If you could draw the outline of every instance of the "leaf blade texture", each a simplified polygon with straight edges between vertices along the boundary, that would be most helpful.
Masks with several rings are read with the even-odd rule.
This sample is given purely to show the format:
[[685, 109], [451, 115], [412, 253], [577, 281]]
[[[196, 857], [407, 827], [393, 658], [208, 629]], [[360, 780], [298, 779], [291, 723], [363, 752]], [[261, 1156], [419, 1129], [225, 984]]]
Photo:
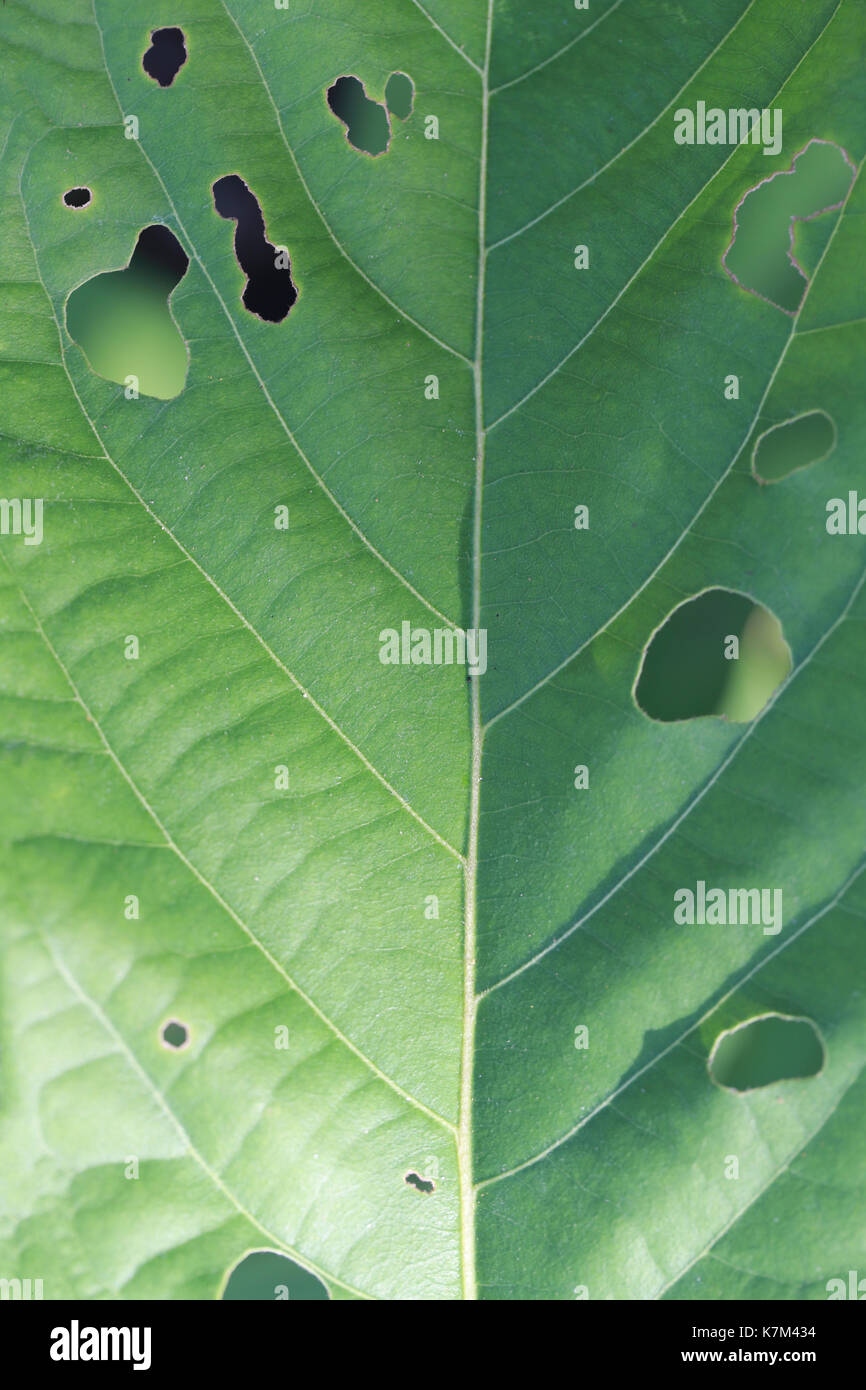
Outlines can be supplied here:
[[[72, 0], [59, 20], [34, 3], [4, 10], [3, 178], [2, 496], [45, 499], [42, 544], [0, 536], [0, 913], [3, 925], [3, 1043], [0, 1071], [1, 1274], [45, 1279], [47, 1297], [215, 1297], [246, 1250], [275, 1249], [317, 1274], [335, 1299], [824, 1298], [826, 1281], [866, 1262], [851, 1214], [862, 1164], [864, 765], [863, 541], [827, 532], [825, 501], [863, 485], [863, 362], [861, 8], [851, 0], [727, 0], [684, 7], [614, 1], [552, 11], [521, 0], [375, 0], [318, 0], [302, 14], [245, 0], [188, 0], [182, 20], [158, 3], [146, 21], [117, 0]], [[713, 586], [746, 594], [781, 619], [792, 672], [755, 720], [655, 721], [637, 707], [632, 692], [646, 644], [676, 604]], [[67, 329], [68, 295], [95, 276], [127, 267], [140, 231], [167, 226], [190, 260], [165, 307], [189, 354], [186, 384], [172, 400], [134, 396], [96, 374]], [[722, 263], [737, 204], [815, 138], [834, 142], [852, 161], [845, 199], [798, 234], [809, 253], [801, 307], [788, 314], [732, 282]], [[813, 1019], [827, 1051], [820, 1074], [735, 1095], [713, 1084], [706, 1064], [718, 1034], [766, 1011]], [[230, 223], [214, 209], [213, 183], [234, 173], [257, 198], [269, 246], [288, 249], [297, 298], [280, 324], [249, 313]], [[375, 158], [354, 147], [325, 95], [340, 75], [355, 75], [380, 105], [391, 73], [411, 76], [414, 106]], [[673, 924], [672, 893], [700, 881], [783, 890], [782, 928]], [[750, 472], [757, 439], [810, 409], [830, 416], [837, 440], [828, 457], [766, 488]], [[706, 107], [783, 109], [784, 145], [674, 143], [674, 111]], [[381, 662], [381, 632], [484, 628], [488, 668]], [[152, 28], [182, 22], [188, 58], [167, 87], [141, 67]], [[170, 1020], [189, 1030], [183, 1048], [160, 1041]], [[73, 210], [61, 195], [82, 186], [94, 197]]]

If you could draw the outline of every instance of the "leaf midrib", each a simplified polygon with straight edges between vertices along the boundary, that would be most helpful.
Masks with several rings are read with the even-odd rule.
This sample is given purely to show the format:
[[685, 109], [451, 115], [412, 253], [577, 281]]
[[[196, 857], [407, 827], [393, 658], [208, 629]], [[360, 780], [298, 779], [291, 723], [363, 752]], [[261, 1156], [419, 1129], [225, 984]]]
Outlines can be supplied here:
[[[486, 248], [484, 239], [485, 212], [486, 212], [487, 123], [489, 114], [489, 100], [492, 93], [488, 84], [489, 77], [491, 38], [494, 0], [488, 0], [488, 19], [487, 20], [485, 63], [482, 70], [458, 47], [416, 0], [411, 0], [427, 18], [432, 26], [466, 61], [482, 78], [482, 155], [480, 164], [480, 185], [479, 185], [479, 273], [478, 273], [478, 304], [476, 313], [476, 354], [472, 360], [440, 340], [392, 301], [388, 297], [348, 255], [332, 233], [302, 176], [293, 152], [286, 139], [277, 108], [255, 54], [236, 20], [225, 4], [225, 0], [220, 3], [249, 51], [260, 76], [270, 102], [276, 115], [278, 128], [312, 206], [315, 207], [331, 239], [333, 240], [339, 251], [358, 273], [384, 300], [402, 315], [401, 316], [438, 344], [438, 346], [465, 361], [470, 366], [475, 380], [475, 401], [476, 401], [476, 485], [475, 485], [475, 504], [474, 504], [474, 513], [473, 513], [473, 531], [474, 531], [474, 539], [473, 539], [473, 556], [472, 556], [472, 566], [473, 566], [472, 614], [473, 613], [473, 624], [478, 627], [480, 618], [480, 600], [481, 600], [481, 548], [480, 548], [480, 526], [481, 526], [482, 487], [483, 487], [484, 444], [486, 439], [486, 433], [519, 408], [529, 396], [525, 397], [486, 428], [483, 423], [483, 383], [482, 383], [482, 363], [483, 363], [484, 266], [490, 250], [496, 249], [496, 245]], [[472, 807], [469, 819], [468, 848], [465, 857], [440, 836], [411, 807], [367, 760], [361, 752], [344, 735], [328, 714], [312, 700], [314, 707], [362, 760], [370, 771], [394, 795], [398, 798], [402, 805], [446, 849], [464, 864], [467, 887], [466, 887], [466, 935], [464, 957], [465, 958], [464, 980], [467, 988], [464, 991], [464, 1067], [462, 1068], [469, 1091], [467, 1091], [468, 1109], [467, 1108], [466, 1147], [459, 1162], [467, 1170], [469, 1186], [472, 1190], [471, 1208], [462, 1212], [465, 1230], [471, 1232], [471, 1255], [464, 1240], [462, 1243], [464, 1249], [464, 1295], [471, 1298], [477, 1297], [474, 1274], [474, 1192], [475, 1192], [475, 1184], [472, 1182], [472, 1170], [471, 1170], [471, 1092], [472, 1061], [473, 1050], [469, 1045], [468, 1058], [469, 1058], [468, 1066], [465, 1065], [467, 1039], [472, 1039], [478, 1002], [488, 991], [484, 991], [482, 994], [475, 994], [474, 981], [475, 980], [475, 881], [477, 877], [478, 811], [479, 811], [481, 758], [485, 728], [523, 702], [535, 689], [544, 684], [573, 659], [577, 653], [574, 653], [530, 691], [528, 691], [510, 706], [496, 715], [486, 726], [482, 725], [480, 717], [479, 678], [475, 677], [472, 680], [472, 708], [473, 738], [472, 738]], [[21, 591], [23, 599], [41, 635], [48, 648], [68, 681], [76, 700], [88, 714], [108, 753], [124, 778], [163, 834], [169, 847], [175, 851], [186, 866], [212, 894], [284, 977], [289, 986], [300, 995], [305, 1001], [337, 1035], [363, 1061], [376, 1072], [376, 1073], [385, 1082], [394, 1089], [408, 1102], [423, 1111], [432, 1119], [458, 1134], [458, 1154], [460, 1154], [460, 1136], [464, 1130], [463, 1105], [461, 1100], [461, 1119], [456, 1127], [400, 1088], [399, 1085], [376, 1068], [375, 1065], [347, 1039], [338, 1030], [321, 1012], [317, 1007], [292, 980], [253, 935], [216, 890], [181, 852], [111, 749], [100, 726], [88, 710], [69, 673], [53, 648], [25, 594]], [[197, 253], [191, 239], [188, 236], [166, 187], [144, 148], [139, 144], [140, 150], [164, 192], [178, 225], [190, 246], [221, 307], [222, 307], [240, 346], [270, 407], [272, 408], [291, 443], [321, 488], [362, 541], [406, 588], [409, 589], [420, 602], [451, 626], [455, 625], [413, 588], [414, 587], [390, 563], [380, 552], [379, 553], [354, 522], [325, 484], [305, 455], [267, 390], [254, 361], [250, 356], [230, 312]], [[252, 626], [234, 606], [228, 596], [222, 592], [216, 584], [188, 553], [173, 534], [150, 509], [105, 449], [105, 457], [157, 523], [175, 542], [187, 558], [199, 569], [203, 576], [214, 588], [235, 613], [235, 614], [255, 637], [298, 689], [304, 689]], [[307, 1256], [295, 1251], [283, 1241], [269, 1232], [244, 1210], [240, 1204], [224, 1187], [219, 1177], [211, 1171], [194, 1149], [181, 1125], [174, 1117], [118, 1034], [116, 1039], [127, 1053], [133, 1066], [144, 1076], [156, 1094], [160, 1103], [185, 1137], [190, 1150], [213, 1179], [231, 1198], [240, 1211], [252, 1221], [271, 1239], [278, 1240], [278, 1243], [313, 1268], [316, 1267]], [[695, 516], [657, 567], [641, 587], [642, 590], [649, 582], [689, 532], [697, 519], [728, 474], [732, 463], [733, 459], [712, 491], [707, 497]], [[631, 284], [659, 248], [656, 246], [594, 326], [569, 353], [562, 361], [567, 361], [587, 340], [619, 300]], [[63, 366], [84, 415], [97, 438], [100, 438], [93, 422], [88, 417], [76, 390], [67, 365], [61, 330], [52, 303], [52, 312], [58, 329]], [[781, 91], [819, 40], [837, 13], [842, 1], [839, 0], [837, 7], [813, 43], [801, 57], [799, 62], [782, 85]], [[812, 921], [817, 920], [832, 904], [808, 922], [780, 946], [778, 950], [765, 957], [755, 969], [758, 969], [810, 926]], [[800, 670], [846, 615], [843, 612], [798, 669]], [[793, 330], [783, 349], [767, 389], [768, 392], [791, 343], [795, 330]], [[353, 1288], [331, 1274], [321, 1271], [326, 1277], [355, 1294], [366, 1298], [371, 1296]], [[715, 172], [696, 196], [697, 199], [709, 186], [727, 164], [727, 160]], [[754, 0], [747, 7], [736, 23], [718, 46], [723, 44], [753, 6]], [[531, 396], [560, 369], [562, 362], [528, 394]], [[120, 111], [122, 108], [106, 62], [105, 70]], [[619, 1092], [618, 1091], [605, 1099], [597, 1109], [609, 1104]], [[506, 84], [503, 87], [508, 87], [530, 75], [533, 70]], [[507, 1173], [484, 1181], [476, 1186], [484, 1187], [487, 1183], [509, 1175]], [[94, 21], [102, 45], [102, 33], [96, 16], [94, 4]], [[620, 0], [595, 23], [599, 23], [617, 8]], [[862, 865], [841, 891], [839, 897], [862, 870]], [[594, 633], [578, 650], [581, 650], [597, 637], [598, 633]], [[518, 1170], [538, 1160], [538, 1156], [519, 1166]], [[731, 756], [734, 756], [745, 741], [745, 738], [738, 743]], [[597, 171], [587, 182], [591, 182], [603, 172], [603, 168]], [[566, 46], [567, 49], [586, 35], [582, 34]], [[555, 55], [536, 66], [542, 67], [559, 55]], [[630, 145], [625, 147], [610, 163], [615, 162]], [[818, 266], [812, 275], [809, 288], [813, 283], [818, 271]], [[678, 222], [692, 204], [691, 203], [678, 216]], [[42, 283], [50, 303], [52, 302], [40, 275], [40, 283]], [[681, 817], [683, 820], [690, 813], [691, 805]], [[646, 132], [645, 130], [630, 144], [636, 143]], [[860, 584], [849, 602], [848, 608], [859, 590]], [[510, 240], [525, 229], [525, 227], [505, 240]], [[698, 69], [689, 80], [690, 84], [701, 69]], [[573, 190], [563, 201], [581, 190]], [[672, 228], [669, 227], [660, 242], [664, 240]], [[616, 616], [615, 614], [604, 626], [609, 626]], [[565, 1140], [558, 1140], [552, 1147], [557, 1147]], [[461, 1173], [461, 1194], [465, 1176]], [[664, 114], [664, 110], [651, 124], [654, 124]], [[658, 1060], [656, 1057], [646, 1066], [651, 1066]], [[94, 1009], [97, 1007], [91, 1001], [85, 1000]], [[624, 607], [637, 595], [631, 595]], [[592, 1116], [586, 1116], [578, 1128]], [[730, 1225], [743, 1214], [739, 1212]], [[305, 698], [311, 699], [308, 692], [304, 691]], [[707, 1249], [720, 1237], [716, 1236]], [[775, 1174], [774, 1177], [770, 1180], [770, 1185], [778, 1174]], [[723, 764], [717, 776], [727, 764]], [[76, 991], [82, 993], [76, 983]], [[840, 215], [838, 224], [841, 221], [842, 213]], [[797, 672], [792, 673], [791, 680]], [[632, 1077], [626, 1085], [631, 1084]], [[461, 1093], [464, 1082], [461, 1082]], [[111, 1024], [107, 1024], [111, 1031]], [[605, 629], [600, 627], [599, 632]], [[471, 998], [471, 1003], [466, 1002]], [[103, 58], [104, 58], [104, 46], [103, 46]], [[546, 212], [541, 217], [546, 216]], [[548, 209], [547, 211], [551, 211], [552, 209]], [[682, 1277], [677, 1275], [677, 1278]]]

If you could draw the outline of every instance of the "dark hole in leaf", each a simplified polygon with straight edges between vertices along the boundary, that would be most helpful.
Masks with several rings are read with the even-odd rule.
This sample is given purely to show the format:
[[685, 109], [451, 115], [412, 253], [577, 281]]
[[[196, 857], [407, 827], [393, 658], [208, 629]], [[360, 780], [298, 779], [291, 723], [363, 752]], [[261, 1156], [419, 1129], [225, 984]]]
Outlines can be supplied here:
[[151, 46], [142, 57], [142, 65], [147, 75], [157, 81], [161, 87], [171, 86], [180, 69], [187, 60], [187, 53], [183, 31], [177, 27], [166, 27], [153, 30], [151, 34]]
[[264, 1250], [251, 1252], [240, 1260], [230, 1273], [222, 1295], [223, 1300], [268, 1301], [277, 1300], [302, 1301], [329, 1300], [328, 1289], [318, 1277], [289, 1258], [277, 1252]]
[[101, 273], [74, 290], [67, 303], [66, 316], [68, 332], [84, 353], [93, 371], [109, 380], [123, 385], [129, 375], [134, 375], [141, 394], [169, 400], [183, 390], [188, 364], [187, 347], [169, 311], [168, 298], [187, 270], [190, 261], [176, 237], [167, 227], [156, 224], [142, 230], [126, 269]]
[[646, 647], [635, 690], [635, 700], [644, 713], [659, 721], [670, 722], [708, 716], [724, 717], [733, 722], [748, 722], [757, 715], [791, 670], [791, 655], [777, 619], [767, 609], [746, 595], [721, 588], [706, 591], [678, 606], [654, 634]]
[[363, 83], [356, 76], [340, 76], [327, 92], [327, 98], [330, 109], [346, 125], [346, 137], [356, 150], [375, 156], [384, 152], [389, 144], [391, 132], [387, 113], [384, 106], [367, 97]]
[[164, 225], [154, 224], [141, 231], [129, 267], [163, 282], [167, 293], [179, 283], [188, 268], [189, 259], [175, 235]]
[[77, 209], [87, 206], [90, 202], [92, 198], [91, 190], [86, 187], [73, 187], [66, 191], [63, 196], [63, 201], [66, 206]]
[[176, 1020], [170, 1020], [161, 1028], [161, 1039], [165, 1046], [175, 1050], [182, 1048], [188, 1042], [189, 1032], [185, 1025]]
[[765, 431], [757, 440], [753, 451], [752, 472], [760, 482], [778, 482], [795, 472], [827, 457], [836, 444], [836, 430], [832, 418], [822, 410], [814, 410], [795, 417]]
[[784, 1080], [803, 1079], [817, 1075], [825, 1064], [825, 1051], [822, 1039], [815, 1025], [807, 1019], [768, 1014], [751, 1020], [733, 1029], [723, 1032], [716, 1041], [708, 1063], [711, 1077], [720, 1086], [738, 1091], [747, 1091]]
[[424, 1179], [417, 1172], [412, 1171], [406, 1174], [405, 1179], [406, 1184], [411, 1186], [420, 1192], [427, 1193], [432, 1193], [435, 1189], [435, 1185], [433, 1181]]
[[406, 73], [396, 72], [389, 77], [385, 90], [385, 101], [389, 112], [398, 119], [402, 121], [407, 119], [411, 115], [414, 96], [414, 85]]
[[299, 295], [292, 279], [290, 259], [285, 249], [276, 247], [267, 240], [263, 216], [257, 199], [248, 186], [239, 176], [233, 174], [217, 179], [212, 189], [216, 211], [224, 218], [236, 221], [234, 244], [236, 257], [247, 280], [241, 299], [248, 311], [269, 322], [282, 322]]

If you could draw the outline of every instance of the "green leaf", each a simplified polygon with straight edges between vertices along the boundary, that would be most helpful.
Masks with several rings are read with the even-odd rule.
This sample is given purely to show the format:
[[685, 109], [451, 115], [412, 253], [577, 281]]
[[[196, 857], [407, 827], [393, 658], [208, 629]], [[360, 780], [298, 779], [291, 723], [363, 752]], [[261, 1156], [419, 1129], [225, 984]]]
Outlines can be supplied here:
[[[146, 13], [115, 0], [11, 0], [2, 8], [0, 410], [0, 916], [0, 1276], [43, 1281], [46, 1298], [218, 1298], [248, 1251], [274, 1251], [319, 1277], [335, 1299], [826, 1298], [827, 1280], [864, 1266], [863, 948], [866, 742], [863, 536], [828, 532], [827, 503], [864, 487], [862, 234], [866, 132], [860, 65], [866, 22], [859, 0], [535, 3], [525, 0], [319, 0], [283, 9], [260, 0], [153, 0]], [[647, 644], [674, 608], [710, 588], [746, 595], [781, 622], [792, 671], [754, 719], [650, 719], [632, 696]], [[169, 228], [190, 264], [159, 310], [162, 327], [189, 355], [184, 387], [136, 394], [71, 335], [70, 295], [127, 267], [143, 228]], [[853, 178], [831, 208], [791, 208], [806, 294], [792, 314], [734, 281], [723, 262], [742, 198], [816, 139], [844, 150]], [[761, 1015], [811, 1022], [824, 1063], [739, 1091], [715, 1083], [707, 1064], [720, 1036]], [[257, 198], [270, 248], [287, 248], [298, 299], [278, 324], [247, 310], [232, 221], [214, 207], [214, 182], [237, 174]], [[411, 114], [392, 113], [388, 149], [374, 158], [354, 147], [326, 95], [340, 76], [355, 76], [381, 112], [393, 73], [412, 79]], [[675, 111], [696, 106], [782, 110], [783, 146], [675, 143]], [[780, 926], [677, 922], [674, 895], [699, 884], [783, 894]], [[484, 674], [453, 664], [383, 664], [383, 632], [485, 630]], [[813, 411], [836, 432], [823, 458], [774, 459], [772, 487], [751, 472], [760, 438]], [[165, 87], [141, 67], [154, 28], [182, 25], [188, 59]], [[44, 499], [44, 536], [16, 534], [14, 501]]]

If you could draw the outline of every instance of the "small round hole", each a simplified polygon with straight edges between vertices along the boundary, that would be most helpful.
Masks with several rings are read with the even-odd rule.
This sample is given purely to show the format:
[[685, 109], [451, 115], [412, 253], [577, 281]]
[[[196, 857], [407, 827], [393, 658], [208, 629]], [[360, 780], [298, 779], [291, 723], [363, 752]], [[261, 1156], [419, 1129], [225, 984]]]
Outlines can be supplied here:
[[185, 1024], [173, 1019], [167, 1022], [162, 1026], [160, 1035], [163, 1045], [173, 1050], [180, 1050], [188, 1044], [189, 1038], [189, 1031]]
[[78, 209], [85, 207], [92, 201], [92, 194], [90, 189], [86, 187], [74, 187], [67, 190], [63, 196], [63, 201], [66, 206], [71, 208]]

